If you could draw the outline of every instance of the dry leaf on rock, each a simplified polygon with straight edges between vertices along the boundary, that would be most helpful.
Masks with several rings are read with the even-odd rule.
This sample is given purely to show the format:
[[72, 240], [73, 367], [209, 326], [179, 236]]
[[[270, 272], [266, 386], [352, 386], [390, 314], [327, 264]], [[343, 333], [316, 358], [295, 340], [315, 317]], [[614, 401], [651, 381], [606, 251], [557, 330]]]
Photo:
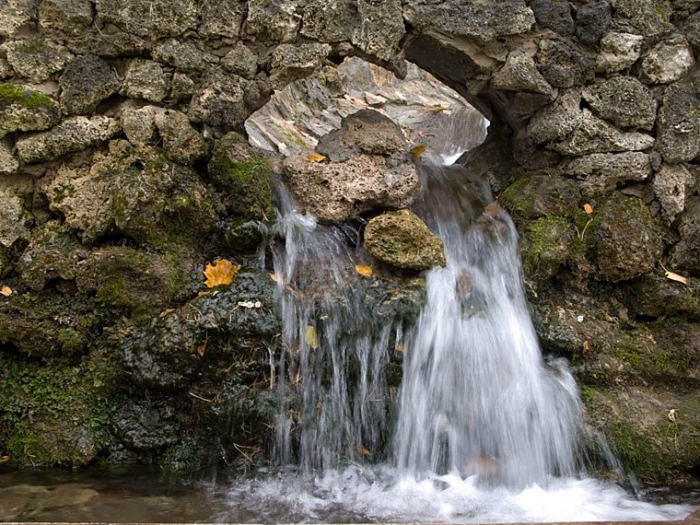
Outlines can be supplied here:
[[8, 297], [13, 294], [13, 290], [8, 286], [5, 285], [0, 288], [0, 295], [2, 295], [6, 297]]
[[356, 265], [355, 268], [356, 272], [361, 275], [365, 277], [371, 277], [373, 273], [373, 271], [371, 267], [363, 265]]
[[315, 326], [307, 326], [305, 333], [305, 341], [309, 347], [315, 350], [319, 347], [319, 340], [317, 332]]
[[326, 158], [325, 156], [317, 153], [309, 153], [308, 158], [309, 162], [313, 163], [317, 163], [327, 159]]
[[210, 288], [222, 285], [229, 285], [240, 269], [240, 265], [233, 265], [228, 259], [219, 259], [214, 266], [208, 263], [203, 273], [207, 278], [204, 284]]

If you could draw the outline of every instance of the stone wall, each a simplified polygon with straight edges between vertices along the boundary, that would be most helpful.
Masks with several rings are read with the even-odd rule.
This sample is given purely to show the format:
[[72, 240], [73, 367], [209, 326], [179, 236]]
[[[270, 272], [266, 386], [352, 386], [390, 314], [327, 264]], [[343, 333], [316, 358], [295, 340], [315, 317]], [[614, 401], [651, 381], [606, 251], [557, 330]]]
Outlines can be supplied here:
[[[521, 0], [375, 1], [367, 0], [249, 0], [5, 0], [0, 27], [0, 284], [5, 287], [0, 303], [0, 450], [20, 462], [86, 464], [101, 455], [113, 460], [168, 456], [170, 464], [197, 464], [203, 453], [177, 437], [208, 435], [224, 418], [212, 408], [224, 391], [236, 398], [241, 386], [255, 383], [268, 358], [260, 334], [275, 334], [272, 284], [254, 272], [218, 299], [201, 296], [204, 264], [223, 256], [251, 263], [274, 215], [267, 166], [240, 134], [244, 120], [286, 84], [354, 54], [403, 74], [407, 58], [461, 93], [492, 121], [490, 140], [460, 161], [488, 180], [519, 226], [525, 273], [544, 348], [569, 356], [579, 375], [592, 423], [609, 435], [627, 464], [649, 480], [663, 480], [694, 471], [700, 466], [700, 407], [697, 402], [699, 341], [700, 197], [697, 190], [700, 143], [700, 84], [695, 61], [700, 45], [700, 0], [631, 0], [591, 1]], [[235, 456], [232, 439], [257, 446], [256, 428], [229, 412], [230, 427], [213, 449]], [[236, 321], [224, 321], [239, 301], [266, 298], [268, 305]], [[263, 421], [268, 405], [263, 389], [250, 421]], [[235, 381], [222, 371], [238, 369]]]

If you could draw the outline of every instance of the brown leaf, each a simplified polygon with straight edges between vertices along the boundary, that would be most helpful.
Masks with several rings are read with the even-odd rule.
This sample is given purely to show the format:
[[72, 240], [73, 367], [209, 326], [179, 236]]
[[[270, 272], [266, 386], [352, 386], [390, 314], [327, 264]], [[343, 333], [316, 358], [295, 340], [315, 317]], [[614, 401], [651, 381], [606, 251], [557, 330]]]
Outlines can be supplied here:
[[323, 162], [321, 161], [326, 160], [326, 156], [317, 153], [309, 153], [308, 158], [309, 162], [314, 163]]
[[355, 268], [356, 272], [361, 275], [365, 277], [371, 277], [373, 273], [373, 271], [371, 267], [363, 265], [356, 265]]
[[205, 341], [200, 345], [196, 348], [196, 351], [199, 356], [202, 357], [204, 356], [208, 340], [206, 338]]
[[206, 277], [205, 285], [210, 288], [222, 285], [229, 285], [240, 269], [240, 265], [233, 265], [228, 259], [219, 259], [215, 265], [208, 264], [203, 272]]
[[172, 308], [168, 308], [160, 313], [159, 317], [161, 318], [165, 317], [170, 314], [176, 311]]
[[371, 455], [371, 452], [365, 447], [361, 446], [360, 449], [361, 454], [367, 456]]
[[676, 281], [686, 285], [688, 285], [688, 278], [685, 277], [673, 272], [667, 271], [665, 271], [665, 277], [670, 280]]
[[405, 348], [405, 346], [403, 343], [397, 342], [395, 345], [395, 350], [399, 352], [404, 352]]
[[585, 203], [583, 207], [584, 210], [586, 214], [590, 215], [592, 214], [594, 210], [592, 206], [588, 203]]
[[417, 157], [419, 157], [423, 154], [427, 147], [425, 144], [418, 144], [418, 145], [410, 149], [409, 152], [413, 155]]
[[11, 294], [12, 296], [13, 291], [9, 286], [3, 285], [0, 289], [0, 295], [2, 295], [6, 297], [9, 297]]

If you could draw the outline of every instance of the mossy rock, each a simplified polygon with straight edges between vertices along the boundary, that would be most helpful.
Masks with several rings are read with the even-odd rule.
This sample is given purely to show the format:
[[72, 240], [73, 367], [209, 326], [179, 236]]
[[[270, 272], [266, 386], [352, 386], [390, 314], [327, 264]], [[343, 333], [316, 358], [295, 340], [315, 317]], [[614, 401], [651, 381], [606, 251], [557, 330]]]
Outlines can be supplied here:
[[219, 139], [214, 146], [209, 164], [209, 174], [213, 183], [224, 195], [224, 199], [231, 214], [247, 220], [258, 220], [269, 221], [275, 218], [275, 210], [272, 199], [273, 195], [273, 189], [268, 167], [263, 157], [250, 146], [240, 134], [231, 131]]
[[545, 281], [552, 277], [564, 266], [569, 262], [572, 253], [576, 248], [576, 236], [574, 227], [569, 219], [559, 216], [545, 216], [528, 223], [521, 235], [519, 247], [523, 263], [523, 270], [529, 282], [540, 282]]
[[95, 352], [74, 363], [61, 359], [50, 359], [46, 361], [34, 361], [18, 360], [0, 348], [0, 454], [8, 456], [13, 463], [22, 466], [83, 466], [91, 462], [114, 441], [109, 430], [107, 411], [118, 368], [112, 360], [101, 353]]
[[55, 105], [55, 101], [50, 97], [38, 91], [30, 89], [11, 83], [2, 83], [0, 86], [0, 110], [7, 105], [17, 105], [29, 108], [44, 108], [48, 110], [54, 109]]
[[581, 200], [581, 194], [575, 182], [556, 176], [528, 173], [519, 178], [502, 192], [499, 198], [499, 202], [510, 214], [516, 223], [522, 225], [526, 221], [548, 216], [572, 217]]

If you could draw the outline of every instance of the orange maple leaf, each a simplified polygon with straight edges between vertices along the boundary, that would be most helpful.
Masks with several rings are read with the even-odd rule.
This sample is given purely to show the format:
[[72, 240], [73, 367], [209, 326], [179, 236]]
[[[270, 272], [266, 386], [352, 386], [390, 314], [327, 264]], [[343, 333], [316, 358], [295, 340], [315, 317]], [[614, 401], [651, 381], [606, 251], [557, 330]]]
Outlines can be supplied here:
[[217, 261], [215, 265], [208, 264], [203, 272], [206, 277], [205, 285], [210, 288], [222, 285], [229, 285], [240, 269], [240, 265], [233, 265], [228, 259], [221, 259]]

